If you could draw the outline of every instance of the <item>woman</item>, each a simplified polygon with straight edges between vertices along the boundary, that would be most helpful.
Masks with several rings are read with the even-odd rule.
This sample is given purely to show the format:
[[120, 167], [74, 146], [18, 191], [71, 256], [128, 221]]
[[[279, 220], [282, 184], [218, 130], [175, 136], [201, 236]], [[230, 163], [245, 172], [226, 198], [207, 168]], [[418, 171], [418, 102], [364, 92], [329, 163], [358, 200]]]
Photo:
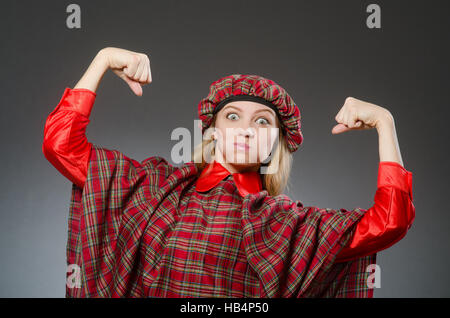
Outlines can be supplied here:
[[100, 50], [74, 89], [66, 88], [61, 101], [49, 116], [45, 125], [43, 151], [47, 159], [65, 176], [73, 182], [70, 210], [67, 261], [70, 268], [78, 268], [78, 284], [67, 284], [66, 297], [373, 297], [367, 267], [376, 262], [376, 253], [393, 245], [405, 236], [415, 217], [412, 193], [412, 173], [403, 168], [392, 115], [384, 108], [349, 97], [335, 118], [338, 123], [331, 132], [340, 133], [348, 130], [377, 128], [379, 136], [380, 160], [375, 204], [369, 209], [337, 210], [308, 207], [282, 194], [290, 172], [292, 156], [302, 142], [299, 109], [284, 89], [273, 81], [259, 76], [234, 74], [220, 79], [211, 84], [208, 96], [200, 101], [198, 109], [204, 135], [204, 143], [195, 149], [192, 161], [177, 168], [160, 156], [152, 156], [139, 163], [118, 151], [99, 147], [87, 141], [85, 132], [100, 80], [109, 68], [126, 82], [137, 96], [142, 96], [142, 86], [151, 82], [150, 62], [147, 55], [113, 47]]

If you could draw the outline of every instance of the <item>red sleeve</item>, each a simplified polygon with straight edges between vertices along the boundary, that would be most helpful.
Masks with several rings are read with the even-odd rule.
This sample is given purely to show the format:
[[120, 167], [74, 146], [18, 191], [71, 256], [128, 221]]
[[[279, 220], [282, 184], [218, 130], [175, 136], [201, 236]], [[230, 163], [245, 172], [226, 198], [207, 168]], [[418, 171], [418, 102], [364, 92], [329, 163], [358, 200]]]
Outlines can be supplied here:
[[403, 238], [411, 226], [415, 217], [415, 208], [413, 204], [412, 183], [412, 173], [408, 171], [398, 163], [390, 161], [383, 161], [379, 163], [377, 191], [374, 200], [374, 204], [365, 214], [357, 224], [354, 235], [349, 243], [340, 252], [336, 260], [338, 262], [346, 261], [369, 255], [387, 248], [391, 246]]
[[54, 110], [49, 115], [46, 121], [44, 131], [44, 139], [42, 149], [45, 157], [58, 171], [78, 186], [83, 188], [86, 178], [88, 165], [92, 144], [88, 141], [85, 133], [86, 128], [90, 121], [89, 117], [97, 94], [87, 89], [71, 89], [67, 87], [64, 92], [60, 101]]

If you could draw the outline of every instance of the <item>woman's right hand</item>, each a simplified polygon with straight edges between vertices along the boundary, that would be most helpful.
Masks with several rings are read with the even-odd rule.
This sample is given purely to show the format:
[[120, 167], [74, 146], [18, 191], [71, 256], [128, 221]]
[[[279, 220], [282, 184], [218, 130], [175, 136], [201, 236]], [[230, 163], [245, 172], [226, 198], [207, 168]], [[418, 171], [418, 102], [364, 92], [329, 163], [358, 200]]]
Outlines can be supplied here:
[[118, 76], [124, 80], [135, 94], [142, 97], [142, 86], [152, 82], [152, 80], [149, 57], [145, 54], [131, 51], [124, 49], [112, 47], [107, 47], [101, 50], [101, 52], [107, 62], [108, 67]]

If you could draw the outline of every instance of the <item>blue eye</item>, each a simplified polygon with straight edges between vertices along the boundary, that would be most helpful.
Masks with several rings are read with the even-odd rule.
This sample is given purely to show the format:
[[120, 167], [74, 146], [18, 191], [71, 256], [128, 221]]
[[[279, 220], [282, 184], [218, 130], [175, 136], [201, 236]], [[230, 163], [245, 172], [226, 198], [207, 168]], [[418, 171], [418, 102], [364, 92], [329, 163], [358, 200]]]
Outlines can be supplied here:
[[[228, 119], [235, 120], [240, 117], [235, 113], [229, 113], [227, 116]], [[233, 117], [233, 114], [234, 115], [236, 119], [230, 118]]]
[[[265, 125], [269, 124], [268, 120], [266, 120], [266, 119], [261, 117], [261, 118], [258, 119], [257, 122], [258, 123]], [[263, 122], [258, 122], [261, 120], [263, 120]]]

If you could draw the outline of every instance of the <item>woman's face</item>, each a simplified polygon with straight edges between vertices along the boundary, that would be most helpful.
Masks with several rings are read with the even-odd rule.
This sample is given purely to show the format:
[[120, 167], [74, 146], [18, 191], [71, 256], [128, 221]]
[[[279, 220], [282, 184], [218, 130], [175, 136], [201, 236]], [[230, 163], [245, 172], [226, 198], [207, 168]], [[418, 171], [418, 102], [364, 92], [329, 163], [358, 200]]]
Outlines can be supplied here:
[[215, 159], [227, 168], [231, 173], [252, 170], [257, 171], [260, 165], [269, 155], [276, 140], [279, 132], [277, 122], [276, 113], [269, 107], [259, 103], [250, 101], [235, 101], [227, 104], [218, 112], [215, 123], [216, 131], [214, 135], [217, 141], [215, 149]]

